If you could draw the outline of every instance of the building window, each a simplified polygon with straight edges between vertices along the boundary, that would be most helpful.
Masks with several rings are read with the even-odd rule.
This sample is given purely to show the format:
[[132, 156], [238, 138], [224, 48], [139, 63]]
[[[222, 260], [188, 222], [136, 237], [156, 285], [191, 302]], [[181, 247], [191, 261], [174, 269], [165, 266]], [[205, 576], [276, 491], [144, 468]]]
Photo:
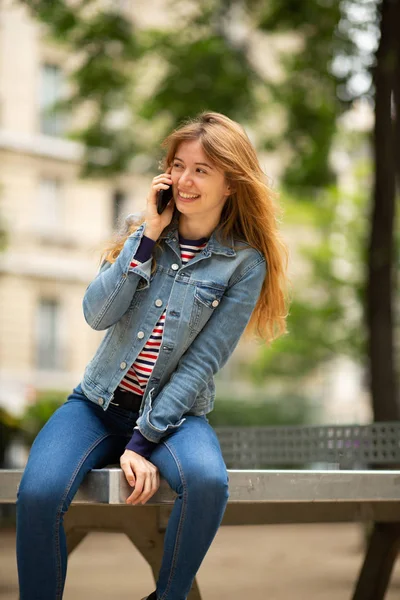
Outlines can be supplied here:
[[120, 221], [124, 214], [124, 209], [125, 205], [126, 197], [125, 193], [119, 190], [116, 190], [113, 195], [113, 209], [112, 220], [113, 218], [112, 226], [113, 228], [119, 225]]
[[40, 72], [39, 100], [40, 110], [40, 129], [41, 133], [51, 136], [62, 136], [65, 130], [65, 116], [61, 111], [52, 109], [53, 104], [62, 98], [65, 84], [63, 72], [58, 65], [44, 63], [46, 64], [41, 65]]
[[62, 367], [60, 344], [60, 306], [58, 300], [41, 298], [38, 303], [37, 309], [36, 328], [36, 368], [46, 370], [56, 370]]
[[40, 180], [39, 185], [37, 201], [37, 208], [36, 212], [37, 226], [38, 230], [43, 233], [52, 232], [61, 228], [63, 220], [63, 206], [62, 187], [61, 183], [58, 179], [48, 178], [44, 178]]

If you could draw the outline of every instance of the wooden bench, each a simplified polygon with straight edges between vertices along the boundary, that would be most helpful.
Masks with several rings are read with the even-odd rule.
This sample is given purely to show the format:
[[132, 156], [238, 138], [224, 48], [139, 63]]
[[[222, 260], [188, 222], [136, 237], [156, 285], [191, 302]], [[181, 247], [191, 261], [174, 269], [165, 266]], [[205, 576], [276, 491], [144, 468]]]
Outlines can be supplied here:
[[[250, 525], [278, 523], [358, 522], [375, 523], [360, 574], [354, 588], [352, 600], [383, 600], [400, 544], [400, 423], [377, 423], [370, 426], [226, 428], [216, 428], [229, 474], [230, 496], [222, 525]], [[156, 580], [163, 551], [164, 533], [176, 494], [162, 481], [158, 492], [143, 506], [127, 506], [124, 501], [131, 491], [120, 468], [110, 467], [91, 471], [79, 489], [65, 518], [68, 551], [72, 552], [90, 531], [124, 532], [149, 564]], [[1, 470], [0, 475], [0, 503], [15, 503], [16, 492], [23, 470]], [[200, 593], [196, 582], [189, 596], [190, 600], [200, 600]], [[126, 514], [131, 510], [139, 511], [137, 520]], [[371, 470], [372, 466], [383, 466], [385, 470]], [[303, 469], [294, 469], [292, 464], [302, 464]], [[275, 465], [275, 469], [265, 469], [266, 464]], [[241, 468], [232, 469], [232, 463]]]

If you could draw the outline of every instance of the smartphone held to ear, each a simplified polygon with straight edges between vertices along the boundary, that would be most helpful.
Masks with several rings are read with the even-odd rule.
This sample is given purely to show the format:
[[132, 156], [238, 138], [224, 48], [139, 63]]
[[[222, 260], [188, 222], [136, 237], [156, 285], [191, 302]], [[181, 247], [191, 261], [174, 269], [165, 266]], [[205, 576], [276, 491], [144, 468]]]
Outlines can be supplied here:
[[172, 185], [167, 189], [158, 191], [157, 196], [157, 213], [160, 214], [164, 211], [168, 204], [171, 199], [173, 198]]

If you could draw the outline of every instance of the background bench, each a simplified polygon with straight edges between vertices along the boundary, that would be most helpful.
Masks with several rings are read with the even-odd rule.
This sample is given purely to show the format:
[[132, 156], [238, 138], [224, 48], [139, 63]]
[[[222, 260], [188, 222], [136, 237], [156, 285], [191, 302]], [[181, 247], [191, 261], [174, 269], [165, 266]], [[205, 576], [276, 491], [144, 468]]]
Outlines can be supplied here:
[[[278, 523], [354, 522], [374, 523], [363, 565], [354, 589], [353, 600], [383, 600], [400, 544], [400, 423], [379, 423], [366, 426], [280, 427], [216, 428], [229, 474], [230, 496], [222, 525], [250, 525]], [[162, 481], [158, 492], [143, 506], [127, 506], [125, 500], [131, 491], [120, 468], [116, 465], [90, 472], [78, 491], [65, 518], [65, 529], [70, 553], [90, 531], [124, 532], [151, 566], [155, 579], [161, 562], [164, 533], [176, 494]], [[0, 474], [0, 502], [14, 504], [22, 470], [2, 470]], [[190, 600], [197, 600], [201, 598], [196, 582], [189, 596]]]

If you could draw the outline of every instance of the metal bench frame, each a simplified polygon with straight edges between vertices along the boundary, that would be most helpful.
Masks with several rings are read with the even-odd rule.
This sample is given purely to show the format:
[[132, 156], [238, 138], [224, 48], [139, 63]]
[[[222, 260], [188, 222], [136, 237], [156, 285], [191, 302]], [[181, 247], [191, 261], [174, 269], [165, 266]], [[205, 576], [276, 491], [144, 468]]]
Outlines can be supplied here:
[[[347, 522], [373, 522], [374, 526], [363, 564], [351, 600], [383, 600], [387, 589], [400, 545], [400, 466], [400, 423], [380, 423], [368, 426], [228, 428], [216, 428], [228, 469], [230, 496], [222, 525], [246, 525], [286, 523]], [[79, 489], [65, 518], [68, 551], [72, 552], [90, 531], [124, 532], [149, 564], [156, 580], [162, 559], [164, 534], [176, 495], [164, 480], [155, 495], [143, 506], [127, 506], [124, 501], [131, 492], [121, 469], [113, 466], [90, 471]], [[23, 470], [2, 470], [0, 474], [0, 503], [15, 503], [17, 489]], [[319, 469], [264, 469], [267, 463], [291, 464], [318, 461], [331, 468]], [[200, 592], [196, 581], [189, 596], [190, 600], [201, 600]], [[364, 468], [353, 470], [337, 468], [350, 463], [357, 465], [364, 463]], [[369, 470], [365, 464], [385, 465], [385, 470]], [[232, 462], [239, 465], [241, 469], [231, 469]], [[388, 465], [397, 466], [396, 470], [388, 469]], [[261, 464], [263, 468], [253, 467]]]

